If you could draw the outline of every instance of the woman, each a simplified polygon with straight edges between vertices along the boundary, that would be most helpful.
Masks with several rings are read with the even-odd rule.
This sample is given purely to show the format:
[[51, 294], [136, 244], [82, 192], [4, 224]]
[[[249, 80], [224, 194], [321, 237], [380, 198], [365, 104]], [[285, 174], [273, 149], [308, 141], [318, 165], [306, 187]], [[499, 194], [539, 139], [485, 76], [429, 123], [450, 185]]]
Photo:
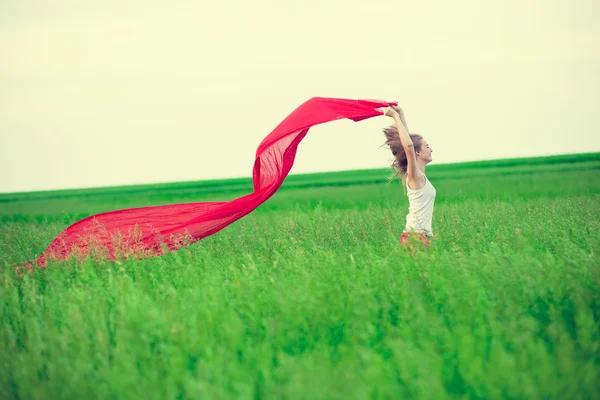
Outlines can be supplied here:
[[395, 171], [395, 176], [401, 177], [403, 186], [405, 186], [409, 201], [409, 212], [406, 218], [405, 228], [400, 239], [400, 243], [405, 246], [410, 236], [417, 236], [425, 246], [429, 246], [430, 239], [433, 235], [432, 226], [432, 219], [436, 190], [425, 175], [425, 166], [432, 161], [432, 150], [427, 142], [421, 135], [409, 134], [403, 111], [400, 107], [391, 107], [386, 110], [385, 115], [394, 119], [395, 125], [384, 129], [387, 144], [390, 148], [395, 159], [392, 165]]

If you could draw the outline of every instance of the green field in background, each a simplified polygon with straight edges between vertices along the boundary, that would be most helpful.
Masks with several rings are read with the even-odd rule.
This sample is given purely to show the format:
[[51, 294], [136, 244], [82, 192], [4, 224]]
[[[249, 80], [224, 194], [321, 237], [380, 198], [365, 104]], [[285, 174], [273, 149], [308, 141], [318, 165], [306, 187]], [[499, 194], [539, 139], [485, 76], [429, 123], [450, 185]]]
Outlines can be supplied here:
[[306, 398], [310, 399], [433, 398], [595, 398], [600, 391], [600, 153], [427, 166], [427, 175], [437, 191], [433, 224], [435, 239], [429, 249], [405, 250], [398, 243], [409, 204], [398, 182], [387, 183], [390, 169], [290, 175], [279, 191], [252, 213], [211, 237], [159, 258], [111, 263], [90, 261], [79, 266], [70, 261], [18, 277], [11, 266], [39, 255], [56, 235], [72, 223], [91, 214], [125, 208], [152, 205], [233, 199], [252, 192], [251, 179], [242, 179], [25, 193], [0, 194], [0, 398], [160, 398]]

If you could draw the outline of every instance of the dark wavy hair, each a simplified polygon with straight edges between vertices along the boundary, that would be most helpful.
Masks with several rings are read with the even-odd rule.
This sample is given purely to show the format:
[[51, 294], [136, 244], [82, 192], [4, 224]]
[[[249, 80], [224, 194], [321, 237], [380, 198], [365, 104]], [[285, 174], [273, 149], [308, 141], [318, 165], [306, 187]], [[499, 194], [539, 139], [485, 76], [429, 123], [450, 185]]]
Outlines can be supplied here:
[[[385, 145], [389, 147], [394, 157], [394, 160], [391, 166], [395, 172], [389, 177], [390, 182], [396, 177], [401, 180], [403, 186], [406, 186], [407, 158], [406, 153], [402, 144], [397, 128], [394, 126], [390, 126], [383, 129], [386, 140]], [[423, 138], [420, 134], [409, 134], [410, 137], [414, 145], [415, 152], [421, 150]]]

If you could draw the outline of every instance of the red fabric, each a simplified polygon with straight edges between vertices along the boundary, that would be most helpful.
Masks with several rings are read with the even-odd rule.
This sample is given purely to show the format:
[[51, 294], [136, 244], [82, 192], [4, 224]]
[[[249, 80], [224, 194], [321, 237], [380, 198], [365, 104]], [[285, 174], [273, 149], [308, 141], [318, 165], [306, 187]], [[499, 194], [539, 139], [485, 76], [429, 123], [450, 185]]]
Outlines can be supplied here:
[[276, 192], [291, 169], [295, 158], [297, 147], [312, 126], [346, 118], [356, 121], [382, 115], [384, 108], [397, 103], [374, 100], [356, 100], [314, 97], [310, 99], [297, 108], [274, 129], [262, 142], [257, 149], [253, 171], [253, 193], [228, 202], [206, 202], [145, 207], [113, 211], [90, 216], [71, 225], [56, 237], [35, 263], [41, 267], [46, 266], [49, 259], [62, 260], [74, 256], [80, 261], [91, 255], [111, 260], [121, 257], [135, 256], [140, 258], [160, 255], [192, 243], [215, 233], [251, 212]]

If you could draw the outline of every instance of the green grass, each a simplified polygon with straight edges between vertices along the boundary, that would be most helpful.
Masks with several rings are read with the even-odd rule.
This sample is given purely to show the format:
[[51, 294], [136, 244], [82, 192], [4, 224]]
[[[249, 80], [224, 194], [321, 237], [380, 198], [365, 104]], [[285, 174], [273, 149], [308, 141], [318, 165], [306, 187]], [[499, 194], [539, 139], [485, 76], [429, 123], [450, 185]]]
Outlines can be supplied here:
[[523, 398], [592, 399], [600, 392], [600, 153], [432, 166], [426, 171], [437, 192], [433, 226], [436, 239], [428, 250], [416, 249], [413, 255], [398, 245], [408, 205], [399, 183], [386, 184], [387, 170], [358, 171], [290, 176], [273, 197], [252, 213], [222, 231], [195, 244], [160, 258], [112, 263], [90, 261], [79, 266], [71, 261], [18, 277], [10, 267], [40, 253], [59, 232], [74, 221], [97, 212], [152, 204], [231, 199], [251, 192], [249, 179], [0, 195], [0, 394], [0, 398], [176, 398], [338, 398], [342, 399], [387, 398]]

